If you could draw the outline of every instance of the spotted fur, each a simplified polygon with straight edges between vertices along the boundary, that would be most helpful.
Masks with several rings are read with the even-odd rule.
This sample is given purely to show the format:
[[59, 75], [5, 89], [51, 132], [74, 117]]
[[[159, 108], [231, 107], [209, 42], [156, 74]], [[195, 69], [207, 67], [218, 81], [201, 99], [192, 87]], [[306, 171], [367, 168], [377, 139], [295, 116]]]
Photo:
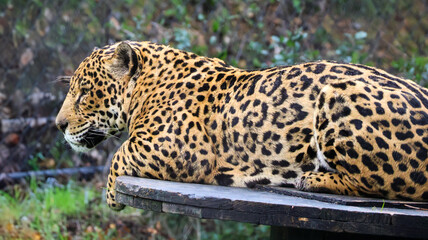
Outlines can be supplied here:
[[428, 200], [427, 166], [428, 130], [428, 91], [414, 82], [391, 75], [382, 70], [362, 65], [323, 61], [251, 71], [235, 68], [218, 59], [203, 57], [187, 52], [148, 42], [122, 42], [96, 50], [80, 64], [70, 81], [70, 89], [57, 118], [57, 126], [64, 132], [65, 138], [75, 150], [86, 151], [117, 132], [128, 130], [129, 136], [113, 157], [107, 184], [107, 202], [112, 209], [121, 210], [124, 206], [116, 202], [114, 189], [116, 176], [127, 175], [177, 181], [244, 187], [252, 187], [258, 184], [295, 187], [301, 190], [359, 196], [376, 196], [389, 199]]

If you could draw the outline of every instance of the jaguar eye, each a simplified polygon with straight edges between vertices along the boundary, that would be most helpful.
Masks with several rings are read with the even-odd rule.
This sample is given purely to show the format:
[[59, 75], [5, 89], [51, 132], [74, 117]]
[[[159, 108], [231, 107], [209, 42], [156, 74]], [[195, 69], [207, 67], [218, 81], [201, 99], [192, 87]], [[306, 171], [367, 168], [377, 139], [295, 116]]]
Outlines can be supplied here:
[[81, 91], [81, 93], [78, 98], [76, 102], [76, 104], [82, 103], [81, 102], [83, 97], [87, 95], [90, 90], [91, 89], [86, 88], [82, 88]]
[[87, 93], [91, 90], [87, 88], [82, 88], [81, 93], [83, 95], [89, 94]]

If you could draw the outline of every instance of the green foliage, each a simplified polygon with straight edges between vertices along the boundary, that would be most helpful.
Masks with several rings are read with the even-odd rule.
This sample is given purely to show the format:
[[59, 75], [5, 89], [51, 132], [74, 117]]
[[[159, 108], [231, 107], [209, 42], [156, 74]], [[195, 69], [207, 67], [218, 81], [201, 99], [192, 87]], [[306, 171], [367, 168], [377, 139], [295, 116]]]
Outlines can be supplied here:
[[381, 16], [388, 17], [396, 13], [397, 7], [401, 9], [405, 8], [409, 8], [409, 1], [391, 0], [362, 0], [358, 1], [336, 0], [331, 0], [331, 6], [333, 6], [338, 14], [342, 15], [347, 14], [353, 16], [359, 16], [363, 15], [369, 18], [375, 18]]
[[4, 225], [8, 223], [12, 224], [16, 223], [27, 224], [29, 228], [39, 231], [48, 239], [53, 239], [60, 235], [65, 229], [64, 215], [72, 216], [76, 216], [82, 213], [89, 201], [94, 198], [94, 194], [93, 190], [86, 188], [77, 189], [72, 182], [66, 186], [60, 188], [56, 187], [38, 188], [33, 185], [30, 192], [26, 194], [18, 190], [14, 191], [16, 195], [12, 196], [4, 192], [0, 192], [0, 221], [0, 225]]
[[[250, 41], [247, 51], [249, 54], [253, 55], [252, 65], [257, 68], [263, 68], [275, 66], [286, 65], [290, 65], [304, 61], [308, 59], [314, 60], [318, 59], [319, 52], [315, 50], [312, 51], [308, 50], [305, 51], [302, 47], [302, 41], [307, 37], [307, 33], [303, 32], [302, 29], [298, 29], [294, 32], [288, 31], [286, 36], [277, 36], [275, 35], [271, 36], [271, 40], [269, 45], [267, 47], [263, 45], [263, 43], [255, 41]], [[270, 58], [270, 56], [274, 56], [270, 60], [270, 62], [264, 62], [259, 59], [263, 59]]]
[[410, 61], [406, 59], [401, 58], [397, 60], [392, 62], [392, 67], [396, 69], [396, 71], [403, 73], [405, 77], [416, 80], [419, 84], [423, 86], [428, 87], [428, 57], [424, 56], [423, 57], [419, 56], [415, 56], [410, 59]]
[[212, 240], [247, 240], [268, 239], [269, 237], [269, 226], [261, 225], [255, 226], [251, 224], [246, 224], [235, 222], [224, 222], [216, 220], [214, 225], [215, 227], [214, 231], [210, 232], [203, 231], [201, 234], [201, 239]]
[[292, 0], [292, 4], [295, 10], [298, 14], [302, 13], [302, 1], [300, 0]]
[[46, 158], [43, 155], [43, 153], [39, 152], [34, 155], [30, 155], [30, 157], [28, 161], [28, 165], [30, 166], [31, 170], [39, 170], [39, 165], [38, 163], [40, 160], [44, 160]]
[[283, 36], [279, 37], [275, 36], [275, 35], [271, 37], [272, 41], [269, 47], [274, 53], [273, 58], [273, 65], [290, 65], [300, 61], [305, 60], [304, 54], [300, 54], [303, 52], [301, 45], [302, 41], [307, 37], [307, 33], [303, 32], [302, 29], [298, 29], [295, 32], [287, 31], [287, 36]]
[[166, 17], [170, 17], [174, 18], [187, 24], [190, 20], [188, 13], [187, 15], [187, 11], [186, 4], [187, 6], [187, 1], [177, 0], [171, 0], [170, 5], [171, 7], [165, 10], [163, 14]]
[[72, 167], [73, 165], [73, 163], [71, 159], [70, 153], [67, 148], [66, 146], [68, 146], [62, 141], [66, 141], [64, 140], [59, 140], [58, 138], [58, 140], [54, 142], [52, 146], [50, 148], [49, 152], [52, 157], [52, 158], [56, 160], [56, 164], [57, 166], [61, 166]]
[[176, 43], [176, 47], [179, 49], [190, 51], [191, 49], [191, 37], [187, 30], [185, 29], [174, 29], [174, 39]]
[[141, 211], [129, 208], [120, 213], [112, 212], [105, 203], [100, 203], [101, 193], [91, 186], [80, 187], [75, 182], [71, 181], [65, 186], [58, 185], [55, 181], [51, 184], [47, 184], [40, 186], [32, 179], [29, 189], [25, 192], [17, 188], [11, 193], [0, 191], [0, 236], [3, 230], [1, 226], [13, 226], [18, 231], [27, 231], [31, 230], [38, 233], [45, 239], [67, 239], [70, 233], [68, 229], [70, 224], [73, 220], [81, 222], [83, 230], [77, 234], [87, 239], [96, 239], [103, 236], [106, 237], [114, 235], [112, 231], [100, 232], [84, 232], [85, 228], [95, 226], [101, 227], [102, 223], [108, 222], [112, 215], [119, 216], [127, 215]]
[[367, 33], [363, 31], [358, 31], [354, 35], [347, 33], [343, 35], [347, 38], [338, 47], [335, 52], [338, 58], [345, 62], [358, 63], [364, 63], [369, 64], [365, 61], [368, 57], [368, 53], [364, 51], [364, 47], [366, 42]]
[[[239, 239], [246, 240], [267, 239], [269, 236], [269, 226], [263, 225], [257, 225], [228, 221], [201, 219], [172, 214], [161, 214], [161, 215], [152, 216], [155, 221], [159, 221], [165, 230], [176, 239], [193, 239], [216, 240], [229, 240]], [[166, 238], [158, 237], [157, 239], [168, 239]]]

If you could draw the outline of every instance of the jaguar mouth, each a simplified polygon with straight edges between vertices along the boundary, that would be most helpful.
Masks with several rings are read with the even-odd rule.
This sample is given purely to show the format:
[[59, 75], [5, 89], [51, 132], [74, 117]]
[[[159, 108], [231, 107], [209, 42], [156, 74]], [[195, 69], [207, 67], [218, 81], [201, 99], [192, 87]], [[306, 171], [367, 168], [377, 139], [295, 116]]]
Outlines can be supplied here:
[[106, 139], [106, 133], [103, 132], [94, 128], [90, 127], [87, 131], [85, 135], [83, 136], [79, 142], [79, 144], [89, 149], [91, 149], [93, 148], [104, 140]]
[[81, 152], [87, 152], [93, 148], [107, 138], [107, 134], [100, 130], [96, 129], [92, 127], [88, 127], [86, 131], [85, 130], [81, 131], [81, 133], [77, 135], [73, 135], [66, 132], [64, 135], [66, 141], [67, 141], [74, 151]]

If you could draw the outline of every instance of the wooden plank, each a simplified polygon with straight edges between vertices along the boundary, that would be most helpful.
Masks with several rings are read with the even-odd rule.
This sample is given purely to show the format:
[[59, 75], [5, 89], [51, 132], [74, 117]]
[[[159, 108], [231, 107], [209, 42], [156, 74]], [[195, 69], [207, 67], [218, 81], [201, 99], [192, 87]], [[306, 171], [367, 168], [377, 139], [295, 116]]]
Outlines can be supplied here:
[[[158, 201], [157, 201], [146, 199], [145, 198], [143, 202], [142, 199], [137, 197], [133, 197], [133, 204], [132, 206], [136, 208], [143, 209], [156, 212], [162, 212], [162, 202]], [[121, 201], [119, 200], [118, 200], [119, 202]]]
[[[403, 214], [412, 217], [420, 216], [424, 218], [428, 217], [428, 211], [424, 211], [412, 209], [379, 208], [365, 207], [358, 207], [322, 202], [316, 200], [304, 199], [298, 197], [284, 196], [278, 194], [250, 189], [186, 183], [172, 182], [150, 179], [121, 176], [117, 182], [117, 191], [131, 195], [166, 202], [221, 209], [237, 209], [241, 208], [253, 212], [280, 211], [285, 213], [301, 215], [303, 214], [312, 216], [329, 217], [322, 209], [326, 209], [335, 216], [339, 213], [345, 211], [354, 214], [362, 213], [370, 215], [380, 215], [391, 216]], [[244, 204], [248, 205], [247, 209]]]
[[[157, 200], [177, 203], [182, 204], [188, 204], [194, 206], [200, 206], [223, 209], [229, 209], [233, 208], [231, 199], [224, 198], [210, 197], [210, 192], [212, 196], [216, 196], [216, 189], [209, 189], [210, 185], [192, 184], [189, 184], [190, 189], [185, 189], [188, 191], [183, 194], [172, 194], [168, 191], [159, 191], [152, 185], [145, 187], [141, 187], [138, 181], [144, 178], [137, 178], [125, 176], [121, 176], [120, 179], [126, 182], [120, 181], [116, 181], [116, 190], [130, 195]], [[202, 195], [197, 197], [198, 200], [192, 197], [193, 192], [197, 192], [201, 190], [209, 195], [204, 196]], [[157, 184], [166, 184], [171, 187], [175, 182], [160, 181]], [[232, 193], [229, 188], [225, 187], [227, 190], [227, 194]], [[157, 182], [150, 182], [150, 184], [156, 185]], [[202, 199], [205, 201], [198, 201]], [[199, 186], [195, 188], [195, 185]]]
[[424, 211], [412, 209], [401, 209], [388, 207], [382, 208], [355, 206], [350, 206], [293, 196], [282, 195], [274, 193], [251, 189], [184, 183], [171, 182], [149, 179], [121, 176], [116, 181], [116, 188], [118, 196], [127, 195], [134, 197], [132, 202], [126, 198], [118, 197], [118, 201], [130, 206], [147, 209], [146, 205], [140, 202], [152, 201], [161, 204], [161, 211], [203, 218], [239, 221], [277, 226], [281, 226], [337, 232], [374, 234], [379, 235], [421, 238], [428, 235], [428, 211]]
[[383, 208], [387, 207], [392, 208], [415, 209], [428, 209], [428, 202], [412, 202], [408, 201], [388, 200], [373, 198], [357, 197], [338, 195], [322, 193], [303, 192], [296, 189], [270, 186], [260, 185], [257, 189], [289, 196], [299, 197], [307, 199], [311, 199], [320, 201], [325, 202], [351, 206], [372, 207]]
[[[342, 233], [366, 233], [400, 237], [417, 237], [422, 238], [427, 230], [415, 228], [399, 228], [391, 226], [387, 227], [382, 224], [371, 224], [347, 222], [317, 219], [313, 219], [302, 217], [294, 217], [281, 214], [275, 214], [249, 213], [232, 210], [231, 209], [227, 210], [193, 207], [184, 205], [169, 203], [162, 203], [161, 212], [177, 214], [201, 218], [227, 220], [277, 226], [285, 226], [302, 229], [308, 229], [320, 231], [328, 231]], [[126, 198], [122, 198], [123, 193], [117, 193], [118, 201], [122, 203], [123, 199], [133, 198], [133, 201], [129, 201], [130, 205], [131, 206], [147, 210], [151, 210], [146, 202], [150, 203], [153, 202], [160, 203], [160, 202], [129, 196]], [[137, 202], [144, 202], [142, 204]], [[328, 238], [332, 237], [330, 234]], [[336, 235], [340, 236], [344, 235]]]
[[134, 203], [134, 197], [126, 194], [117, 194], [117, 196], [116, 197], [118, 202], [125, 205], [130, 206], [136, 207], [136, 205]]
[[162, 203], [163, 202], [146, 199], [144, 199], [121, 193], [118, 192], [116, 196], [118, 202], [125, 205], [134, 207], [135, 208], [157, 212], [162, 212]]
[[197, 207], [183, 205], [167, 203], [163, 203], [162, 206], [162, 212], [168, 213], [179, 214], [194, 217], [198, 218], [202, 218], [202, 209]]
[[280, 214], [272, 214], [268, 215], [264, 214], [258, 214], [237, 212], [232, 210], [203, 209], [202, 214], [203, 218], [228, 220], [275, 226], [283, 226], [297, 228], [346, 233], [359, 233], [391, 236], [412, 237], [417, 237], [421, 238], [427, 233], [426, 229], [406, 227], [402, 227], [398, 228], [392, 225], [365, 223], [347, 222], [332, 220], [317, 219], [302, 217], [297, 217]]

